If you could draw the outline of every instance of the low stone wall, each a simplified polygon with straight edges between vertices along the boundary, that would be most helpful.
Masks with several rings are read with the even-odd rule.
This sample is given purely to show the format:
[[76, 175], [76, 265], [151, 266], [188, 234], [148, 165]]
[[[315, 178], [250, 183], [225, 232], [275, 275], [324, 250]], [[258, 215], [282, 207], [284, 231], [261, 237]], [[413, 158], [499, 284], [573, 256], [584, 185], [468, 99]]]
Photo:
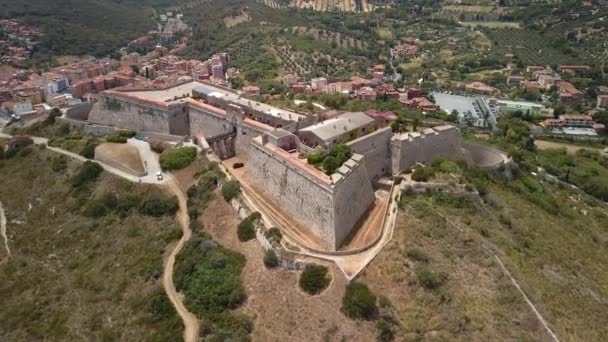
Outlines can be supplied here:
[[469, 142], [466, 142], [461, 145], [464, 151], [465, 159], [468, 162], [483, 168], [495, 169], [507, 164], [509, 160], [508, 156], [501, 151], [493, 147], [481, 144]]
[[394, 175], [398, 174], [402, 171], [414, 167], [417, 163], [428, 164], [435, 158], [458, 159], [463, 157], [460, 134], [455, 127], [443, 126], [444, 127], [433, 129], [427, 129], [423, 132], [419, 134], [406, 133], [394, 136], [391, 140], [391, 146], [392, 172]]

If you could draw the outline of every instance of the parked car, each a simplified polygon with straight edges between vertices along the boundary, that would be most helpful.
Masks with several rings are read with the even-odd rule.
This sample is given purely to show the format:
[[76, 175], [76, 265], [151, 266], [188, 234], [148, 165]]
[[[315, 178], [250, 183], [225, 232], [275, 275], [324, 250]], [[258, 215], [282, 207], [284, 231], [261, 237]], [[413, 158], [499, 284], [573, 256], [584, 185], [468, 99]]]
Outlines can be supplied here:
[[164, 178], [162, 172], [158, 172], [156, 175], [157, 180], [162, 181]]
[[233, 168], [236, 169], [244, 167], [244, 164], [239, 162], [233, 164]]

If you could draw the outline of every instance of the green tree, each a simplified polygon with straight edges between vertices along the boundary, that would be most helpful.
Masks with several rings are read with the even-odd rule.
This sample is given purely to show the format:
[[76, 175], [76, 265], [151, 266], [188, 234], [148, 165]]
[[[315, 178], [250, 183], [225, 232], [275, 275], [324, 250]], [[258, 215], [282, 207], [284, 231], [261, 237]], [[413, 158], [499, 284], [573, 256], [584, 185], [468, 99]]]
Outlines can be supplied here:
[[378, 308], [376, 302], [376, 297], [365, 284], [358, 282], [353, 282], [347, 285], [345, 294], [342, 303], [342, 311], [349, 317], [355, 319], [360, 319], [371, 320], [376, 318], [378, 314]]
[[323, 168], [325, 171], [327, 175], [332, 175], [340, 166], [340, 164], [336, 158], [332, 156], [328, 156], [323, 162]]
[[227, 202], [231, 200], [239, 195], [241, 190], [239, 182], [234, 180], [232, 180], [227, 182], [223, 185], [221, 189], [222, 195]]
[[305, 268], [300, 277], [299, 282], [299, 286], [306, 292], [312, 295], [318, 294], [329, 285], [330, 280], [328, 276], [328, 270], [326, 267], [318, 265], [310, 265]]

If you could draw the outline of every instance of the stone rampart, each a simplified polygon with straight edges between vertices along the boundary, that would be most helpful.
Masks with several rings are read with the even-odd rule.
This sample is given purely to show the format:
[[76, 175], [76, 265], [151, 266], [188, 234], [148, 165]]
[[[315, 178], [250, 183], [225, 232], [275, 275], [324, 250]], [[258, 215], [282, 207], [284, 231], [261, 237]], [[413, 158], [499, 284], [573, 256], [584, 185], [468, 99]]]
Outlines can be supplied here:
[[390, 143], [392, 135], [392, 129], [389, 127], [385, 127], [374, 132], [349, 142], [347, 145], [350, 146], [353, 153], [359, 154], [364, 156], [364, 164], [368, 175], [372, 181], [376, 180], [390, 173], [391, 152], [390, 147]]
[[335, 185], [333, 189], [333, 199], [334, 221], [335, 239], [334, 246], [339, 247], [352, 230], [358, 223], [361, 218], [371, 206], [375, 199], [374, 191], [368, 174], [366, 168], [362, 163], [364, 157], [356, 154], [350, 159], [346, 163], [336, 171], [343, 177], [343, 181]]
[[356, 154], [341, 166], [332, 177], [333, 182], [326, 183], [303, 170], [301, 166], [296, 165], [271, 149], [266, 148], [262, 139], [256, 139], [250, 144], [251, 150], [249, 154], [246, 172], [256, 187], [301, 225], [307, 227], [315, 235], [327, 243], [333, 250], [337, 249], [363, 216], [375, 199], [374, 191], [366, 169], [363, 162], [364, 157]]
[[331, 189], [313, 181], [294, 165], [272, 153], [256, 142], [253, 142], [246, 167], [247, 174], [258, 190], [277, 204], [281, 206], [281, 209], [290, 215], [297, 221], [308, 228], [315, 235], [328, 242], [335, 248], [334, 220], [333, 201], [333, 195]]
[[428, 164], [435, 158], [459, 159], [464, 157], [462, 150], [460, 134], [456, 128], [452, 126], [443, 126], [432, 129], [428, 128], [422, 132], [406, 133], [395, 135], [391, 140], [391, 168], [393, 174], [397, 174], [406, 169], [413, 168], [417, 163]]

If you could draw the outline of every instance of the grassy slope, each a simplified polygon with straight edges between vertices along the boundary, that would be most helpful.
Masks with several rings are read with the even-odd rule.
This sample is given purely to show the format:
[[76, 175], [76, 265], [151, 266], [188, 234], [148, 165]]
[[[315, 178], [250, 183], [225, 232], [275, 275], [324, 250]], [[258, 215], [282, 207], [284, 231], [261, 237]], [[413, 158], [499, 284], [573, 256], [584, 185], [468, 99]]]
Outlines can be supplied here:
[[[608, 298], [608, 255], [604, 252], [608, 243], [608, 213], [604, 209], [588, 206], [570, 193], [548, 184], [542, 185], [547, 195], [552, 197], [558, 208], [557, 213], [550, 213], [530, 201], [528, 196], [513, 191], [499, 184], [492, 184], [489, 189], [492, 205], [484, 203], [459, 208], [449, 204], [433, 202], [426, 196], [409, 202], [422, 211], [418, 221], [400, 224], [408, 233], [401, 243], [418, 247], [432, 255], [438, 254], [451, 255], [461, 244], [457, 237], [444, 231], [444, 223], [433, 213], [442, 212], [469, 229], [472, 235], [482, 234], [487, 241], [496, 246], [529, 295], [538, 306], [563, 341], [598, 341], [608, 334], [608, 316], [604, 313]], [[492, 313], [472, 317], [482, 318], [485, 325], [481, 331], [498, 327], [497, 335], [488, 337], [499, 339], [510, 337], [518, 339], [536, 339], [540, 336], [533, 317], [511, 286], [487, 286], [484, 277], [469, 278], [475, 285], [476, 289], [468, 299], [458, 304], [458, 310], [468, 312], [472, 302], [476, 302], [478, 313]], [[464, 274], [475, 272], [480, 267], [476, 263], [460, 257], [448, 268], [436, 265], [457, 280], [447, 282], [449, 286], [465, 295], [467, 290], [458, 279]], [[393, 259], [405, 259], [393, 247], [386, 250], [389, 254], [379, 267], [387, 269], [395, 268]], [[496, 312], [502, 312], [501, 316], [517, 324], [511, 329], [503, 330], [509, 323], [494, 320]], [[395, 269], [396, 273], [408, 279], [409, 270]], [[476, 299], [487, 295], [494, 296], [497, 302]], [[505, 295], [514, 297], [505, 302], [501, 300]], [[464, 254], [473, 253], [468, 247]], [[434, 314], [440, 316], [444, 308]], [[397, 239], [404, 234], [398, 232]], [[422, 310], [435, 310], [428, 307]], [[425, 234], [433, 239], [424, 238]], [[504, 333], [522, 335], [504, 335]]]
[[[45, 340], [54, 341], [71, 340], [172, 341], [181, 338], [182, 324], [165, 296], [158, 279], [162, 270], [162, 254], [169, 240], [175, 239], [177, 229], [170, 217], [157, 219], [134, 214], [122, 220], [111, 216], [96, 220], [80, 216], [78, 201], [68, 193], [67, 174], [55, 173], [50, 169], [48, 159], [57, 157], [50, 152], [36, 150], [28, 156], [0, 162], [0, 198], [7, 212], [12, 257], [0, 264], [0, 301], [2, 305], [0, 312], [0, 335], [3, 341]], [[116, 193], [153, 191], [131, 185], [104, 172], [95, 186], [94, 192], [111, 191]], [[69, 164], [67, 173], [73, 173], [79, 164]]]
[[[495, 261], [460, 234], [446, 225], [444, 220], [435, 215], [429, 210], [402, 210], [398, 216], [393, 239], [364, 272], [363, 280], [370, 285], [373, 291], [389, 298], [396, 310], [399, 321], [396, 340], [411, 341], [425, 340], [442, 341], [543, 341], [544, 333], [530, 311]], [[425, 289], [420, 285], [416, 270], [427, 269], [436, 274], [444, 274], [448, 279], [436, 290]], [[417, 251], [429, 258], [428, 262], [418, 261], [420, 257], [411, 256]]]

